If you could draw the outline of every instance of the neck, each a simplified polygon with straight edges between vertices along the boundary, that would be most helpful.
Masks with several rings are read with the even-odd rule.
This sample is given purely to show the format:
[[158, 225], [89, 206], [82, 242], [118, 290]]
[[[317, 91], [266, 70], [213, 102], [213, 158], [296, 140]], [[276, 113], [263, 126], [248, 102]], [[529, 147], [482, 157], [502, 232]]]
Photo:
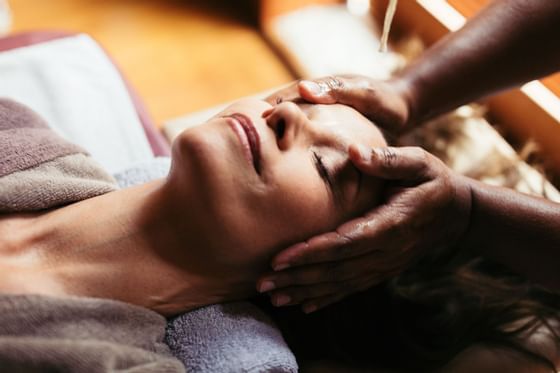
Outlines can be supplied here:
[[37, 293], [56, 296], [73, 295], [115, 299], [146, 307], [165, 315], [171, 315], [209, 304], [245, 297], [239, 289], [248, 289], [231, 276], [216, 275], [223, 272], [208, 263], [201, 263], [200, 254], [206, 242], [190, 228], [188, 222], [196, 221], [188, 216], [188, 211], [179, 210], [164, 181], [158, 180], [143, 185], [114, 192], [80, 202], [46, 213], [30, 215], [9, 216], [0, 220], [0, 237], [9, 237], [0, 250], [0, 264], [9, 275], [0, 277], [0, 291], [20, 293]]

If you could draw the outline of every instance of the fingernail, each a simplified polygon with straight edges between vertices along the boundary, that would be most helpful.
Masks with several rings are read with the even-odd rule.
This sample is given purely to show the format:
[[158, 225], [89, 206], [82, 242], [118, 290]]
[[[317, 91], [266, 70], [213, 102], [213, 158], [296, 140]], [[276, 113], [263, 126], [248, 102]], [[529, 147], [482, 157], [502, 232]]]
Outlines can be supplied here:
[[289, 268], [290, 265], [287, 263], [281, 263], [273, 266], [273, 270], [275, 271], [279, 271], [283, 270], [287, 268]]
[[303, 312], [307, 314], [314, 312], [317, 310], [317, 306], [313, 304], [308, 304], [310, 305], [304, 305], [303, 308]]
[[267, 292], [276, 288], [274, 282], [270, 281], [263, 281], [260, 286], [258, 291], [262, 293]]
[[291, 297], [290, 296], [281, 294], [275, 297], [275, 305], [278, 306], [282, 306], [287, 304], [290, 303], [291, 299]]
[[303, 87], [313, 95], [314, 95], [318, 96], [323, 94], [324, 93], [323, 88], [318, 84], [312, 81], [301, 81], [300, 84]]

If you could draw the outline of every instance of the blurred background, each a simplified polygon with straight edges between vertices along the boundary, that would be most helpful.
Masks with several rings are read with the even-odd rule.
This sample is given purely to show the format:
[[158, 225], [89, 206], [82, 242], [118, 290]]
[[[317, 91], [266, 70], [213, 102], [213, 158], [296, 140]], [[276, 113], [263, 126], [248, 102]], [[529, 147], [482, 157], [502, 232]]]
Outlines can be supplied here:
[[142, 97], [158, 123], [173, 117], [285, 83], [293, 79], [292, 75], [259, 33], [257, 1], [165, 0], [9, 0], [12, 16], [11, 33], [30, 30], [65, 30], [89, 33], [107, 50]]
[[[350, 72], [385, 78], [442, 36], [461, 27], [466, 20], [487, 4], [490, 0], [400, 0], [391, 32], [390, 53], [378, 53], [380, 27], [389, 0], [73, 0], [0, 0], [0, 33], [11, 34], [23, 31], [56, 30], [88, 33], [106, 49], [143, 99], [157, 123], [163, 127], [165, 123], [190, 113], [241, 97], [272, 89], [298, 78]], [[536, 139], [555, 165], [560, 165], [560, 152], [556, 151], [560, 138], [560, 76], [556, 74], [533, 85], [501, 95], [487, 102], [493, 121], [501, 124], [516, 140]]]
[[296, 74], [263, 31], [278, 16], [307, 6], [344, 3], [336, 0], [235, 0], [64, 0], [0, 0], [4, 4], [9, 3], [11, 10], [11, 33], [42, 30], [59, 30], [88, 33], [106, 49], [143, 98], [158, 123], [200, 109], [287, 83], [297, 78]]

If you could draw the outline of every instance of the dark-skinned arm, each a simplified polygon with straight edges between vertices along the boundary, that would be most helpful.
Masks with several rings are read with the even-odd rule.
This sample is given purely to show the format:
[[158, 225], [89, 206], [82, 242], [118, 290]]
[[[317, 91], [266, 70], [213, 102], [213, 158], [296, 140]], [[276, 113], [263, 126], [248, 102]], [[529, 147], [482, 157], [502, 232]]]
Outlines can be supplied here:
[[478, 254], [501, 263], [532, 280], [556, 291], [560, 291], [560, 204], [541, 198], [534, 197], [505, 188], [491, 186], [468, 178], [462, 177], [469, 184], [471, 191], [471, 210], [469, 227], [464, 237], [460, 242], [463, 249], [472, 250]]
[[352, 106], [379, 125], [389, 130], [399, 131], [423, 120], [428, 119], [469, 102], [547, 75], [560, 69], [560, 50], [558, 46], [560, 35], [560, 0], [499, 0], [492, 3], [466, 24], [463, 28], [446, 36], [430, 48], [408, 67], [388, 81], [380, 81], [362, 76], [341, 75], [301, 81], [272, 95], [267, 100], [273, 104], [281, 101], [301, 98], [314, 103], [340, 103]]
[[457, 32], [449, 34], [425, 52], [420, 58], [397, 77], [397, 84], [402, 85], [409, 104], [409, 121], [416, 121], [432, 117], [461, 105], [491, 94], [549, 74], [560, 69], [560, 51], [558, 47], [560, 38], [560, 0], [499, 0], [492, 3]]

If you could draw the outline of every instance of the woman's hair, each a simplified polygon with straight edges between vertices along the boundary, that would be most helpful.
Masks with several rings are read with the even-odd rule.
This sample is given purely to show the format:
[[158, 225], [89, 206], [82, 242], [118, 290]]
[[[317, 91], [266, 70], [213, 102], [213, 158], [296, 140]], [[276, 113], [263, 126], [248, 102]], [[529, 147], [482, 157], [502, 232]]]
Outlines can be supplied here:
[[527, 337], [544, 328], [549, 332], [552, 343], [560, 343], [560, 338], [555, 330], [560, 314], [560, 296], [531, 283], [500, 265], [481, 258], [465, 259], [459, 264], [442, 264], [440, 260], [426, 259], [390, 281], [361, 293], [352, 296], [339, 303], [305, 317], [298, 309], [272, 311], [286, 338], [298, 358], [314, 360], [332, 359], [363, 367], [417, 372], [434, 370], [444, 366], [463, 350], [476, 344], [513, 350], [534, 361], [540, 362], [555, 372], [553, 363], [547, 356], [526, 347]]
[[508, 348], [520, 353], [528, 358], [543, 363], [555, 372], [554, 363], [544, 354], [527, 347], [529, 337], [536, 332], [549, 331], [550, 343], [559, 343], [560, 339], [556, 331], [560, 313], [560, 296], [530, 282], [499, 264], [480, 258], [473, 258], [458, 265], [445, 265], [441, 263], [422, 263], [394, 279], [386, 287], [392, 299], [392, 305], [397, 323], [395, 331], [410, 354], [418, 362], [430, 369], [442, 366], [463, 350], [475, 344], [482, 344], [486, 346]]

